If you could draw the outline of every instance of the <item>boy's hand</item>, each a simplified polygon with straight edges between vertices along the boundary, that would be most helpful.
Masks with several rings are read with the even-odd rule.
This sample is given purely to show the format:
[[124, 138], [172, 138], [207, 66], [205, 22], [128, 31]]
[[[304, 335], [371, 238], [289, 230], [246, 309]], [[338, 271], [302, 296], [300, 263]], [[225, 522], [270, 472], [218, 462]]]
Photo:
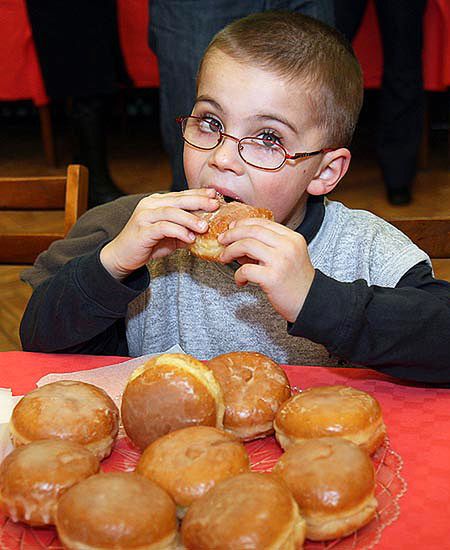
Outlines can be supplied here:
[[219, 236], [219, 242], [226, 247], [220, 259], [225, 263], [247, 256], [251, 263], [246, 263], [235, 272], [235, 279], [238, 286], [243, 286], [249, 282], [257, 283], [263, 290], [278, 313], [291, 322], [295, 321], [303, 305], [314, 278], [315, 272], [310, 260], [306, 242], [303, 236], [282, 225], [272, 221], [257, 218], [240, 220], [234, 226]]
[[208, 227], [207, 223], [191, 212], [199, 210], [212, 211], [216, 210], [219, 206], [214, 189], [208, 189], [204, 188], [164, 194], [154, 194], [144, 198], [139, 203], [125, 226], [117, 236], [100, 251], [100, 259], [103, 265], [112, 276], [120, 280], [124, 279], [134, 271], [146, 264], [151, 259], [160, 258], [169, 254], [179, 248], [185, 248], [195, 240], [195, 233], [204, 233]]

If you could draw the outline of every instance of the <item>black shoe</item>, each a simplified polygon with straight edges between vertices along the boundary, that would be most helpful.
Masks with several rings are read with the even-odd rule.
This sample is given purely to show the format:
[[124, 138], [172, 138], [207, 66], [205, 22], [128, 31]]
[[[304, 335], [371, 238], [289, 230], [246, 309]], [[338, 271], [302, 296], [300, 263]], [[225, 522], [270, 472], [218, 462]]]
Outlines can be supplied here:
[[397, 206], [401, 206], [410, 204], [412, 200], [412, 197], [410, 189], [406, 187], [395, 189], [388, 189], [387, 193], [390, 204]]

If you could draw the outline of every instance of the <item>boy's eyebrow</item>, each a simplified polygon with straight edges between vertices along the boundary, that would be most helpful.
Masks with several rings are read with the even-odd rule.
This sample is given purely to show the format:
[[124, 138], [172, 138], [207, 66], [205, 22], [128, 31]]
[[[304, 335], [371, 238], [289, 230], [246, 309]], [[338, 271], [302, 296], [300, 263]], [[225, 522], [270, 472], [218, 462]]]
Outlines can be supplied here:
[[263, 120], [273, 120], [281, 123], [285, 125], [289, 128], [295, 133], [299, 133], [295, 126], [291, 124], [288, 120], [281, 116], [277, 114], [278, 115], [272, 114], [258, 114], [257, 113], [256, 118]]
[[218, 110], [221, 112], [223, 112], [223, 110], [219, 103], [218, 104], [215, 100], [208, 96], [204, 95], [203, 95], [196, 98], [195, 103], [197, 103], [203, 101], [204, 101], [208, 102]]
[[[295, 133], [299, 133], [295, 126], [286, 119], [280, 115], [276, 114], [272, 114], [256, 114], [255, 117], [261, 120], [273, 120], [281, 123], [285, 125], [289, 128]], [[200, 95], [202, 96], [197, 97], [195, 103], [204, 101], [209, 103], [222, 113], [224, 112], [220, 104], [210, 97], [205, 95]]]

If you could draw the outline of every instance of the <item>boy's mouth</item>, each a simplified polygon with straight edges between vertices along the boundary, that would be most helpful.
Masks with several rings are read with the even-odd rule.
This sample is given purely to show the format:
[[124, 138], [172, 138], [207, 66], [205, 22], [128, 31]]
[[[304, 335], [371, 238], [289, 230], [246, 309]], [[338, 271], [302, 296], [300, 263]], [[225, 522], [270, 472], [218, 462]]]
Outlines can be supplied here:
[[239, 199], [224, 195], [223, 197], [224, 197], [225, 202], [229, 203], [232, 202], [243, 202], [239, 200]]
[[210, 185], [216, 192], [217, 196], [222, 199], [227, 203], [236, 202], [245, 203], [245, 202], [242, 198], [232, 191], [226, 188], [227, 187], [222, 187], [215, 185]]
[[243, 202], [243, 201], [240, 197], [225, 190], [220, 189], [216, 189], [216, 193], [221, 196], [223, 197], [224, 201], [228, 203], [233, 202]]

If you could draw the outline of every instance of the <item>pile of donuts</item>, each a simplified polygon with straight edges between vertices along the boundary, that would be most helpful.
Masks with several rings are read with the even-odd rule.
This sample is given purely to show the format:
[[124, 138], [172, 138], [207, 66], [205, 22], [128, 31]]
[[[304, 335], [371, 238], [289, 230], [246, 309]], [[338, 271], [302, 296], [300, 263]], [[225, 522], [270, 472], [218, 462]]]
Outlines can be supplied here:
[[[377, 510], [374, 467], [370, 456], [385, 439], [386, 432], [379, 403], [367, 393], [348, 386], [320, 386], [293, 393], [283, 368], [266, 356], [255, 352], [232, 352], [204, 362], [185, 354], [164, 354], [153, 357], [133, 372], [123, 391], [120, 410], [104, 390], [87, 383], [66, 380], [47, 384], [28, 393], [17, 403], [9, 423], [14, 449], [0, 464], [0, 510], [13, 520], [33, 526], [55, 525], [64, 548], [89, 550], [110, 548], [219, 550], [224, 549], [288, 550], [302, 548], [305, 538], [315, 541], [330, 540], [350, 534], [372, 520]], [[141, 452], [134, 472], [101, 472], [101, 461], [111, 453], [118, 434], [120, 417], [128, 438]], [[252, 472], [245, 442], [274, 433], [284, 451], [270, 473]]]

